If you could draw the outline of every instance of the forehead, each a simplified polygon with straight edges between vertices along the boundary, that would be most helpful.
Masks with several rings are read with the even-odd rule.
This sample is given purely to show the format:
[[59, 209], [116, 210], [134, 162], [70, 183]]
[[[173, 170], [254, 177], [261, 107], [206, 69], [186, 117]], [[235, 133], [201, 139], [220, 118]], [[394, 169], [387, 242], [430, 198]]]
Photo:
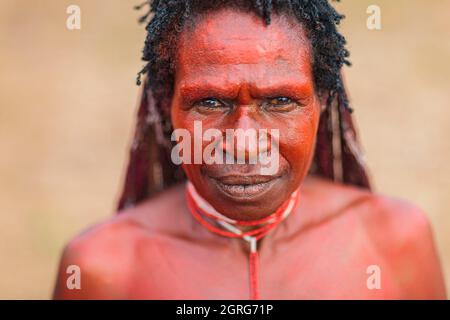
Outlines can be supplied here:
[[261, 18], [251, 13], [246, 13], [232, 9], [222, 9], [222, 10], [197, 17], [193, 23], [182, 32], [178, 44], [176, 69], [177, 77], [219, 77], [226, 73], [228, 78], [250, 76], [264, 78], [269, 72], [272, 78], [287, 76], [303, 78], [310, 75], [311, 65], [310, 44], [303, 29], [302, 25], [293, 19], [284, 15], [273, 14], [271, 24], [266, 26]]

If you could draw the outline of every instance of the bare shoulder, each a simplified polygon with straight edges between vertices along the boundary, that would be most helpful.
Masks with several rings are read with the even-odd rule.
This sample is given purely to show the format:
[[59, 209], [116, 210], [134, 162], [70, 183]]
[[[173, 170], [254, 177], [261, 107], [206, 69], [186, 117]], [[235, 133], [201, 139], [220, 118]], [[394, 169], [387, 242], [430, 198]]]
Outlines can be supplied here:
[[369, 245], [375, 248], [381, 257], [385, 260], [403, 292], [405, 298], [418, 298], [422, 299], [433, 298], [445, 298], [446, 294], [443, 277], [430, 223], [426, 213], [418, 207], [406, 201], [355, 187], [338, 184], [319, 179], [315, 183], [316, 190], [320, 190], [321, 196], [331, 200], [327, 205], [333, 213], [335, 219], [340, 219], [344, 221], [344, 225], [352, 225], [360, 227], [370, 242]]
[[426, 213], [420, 208], [406, 201], [379, 194], [374, 194], [363, 210], [361, 218], [368, 233], [381, 254], [390, 265], [394, 276], [406, 299], [446, 299], [445, 285], [431, 225]]
[[422, 243], [432, 241], [432, 232], [430, 223], [426, 213], [420, 208], [407, 201], [389, 196], [376, 193], [373, 193], [365, 204], [358, 208], [357, 212], [366, 229], [379, 246], [381, 250], [386, 251], [396, 249], [401, 250], [408, 246], [420, 245]]
[[[321, 199], [320, 204], [328, 209], [328, 215], [332, 215], [336, 218], [349, 219], [358, 219], [365, 229], [376, 237], [382, 232], [382, 237], [376, 239], [381, 245], [386, 239], [396, 240], [396, 244], [400, 246], [431, 236], [431, 230], [429, 221], [425, 212], [421, 209], [406, 201], [353, 186], [336, 183], [319, 178], [315, 178], [310, 180], [309, 188], [313, 197], [317, 198], [315, 202]], [[392, 249], [392, 243], [388, 245]]]
[[[129, 281], [136, 267], [136, 263], [142, 256], [143, 247], [146, 255], [157, 254], [159, 244], [168, 238], [175, 238], [179, 235], [178, 230], [173, 223], [167, 223], [168, 220], [174, 221], [174, 214], [181, 210], [172, 210], [180, 197], [178, 188], [173, 188], [152, 199], [147, 200], [134, 207], [125, 210], [77, 235], [64, 248], [60, 263], [58, 276], [53, 298], [60, 299], [119, 299], [127, 297]], [[81, 289], [68, 288], [67, 281], [70, 276], [67, 270], [79, 270], [83, 279]], [[169, 197], [172, 201], [167, 201]]]

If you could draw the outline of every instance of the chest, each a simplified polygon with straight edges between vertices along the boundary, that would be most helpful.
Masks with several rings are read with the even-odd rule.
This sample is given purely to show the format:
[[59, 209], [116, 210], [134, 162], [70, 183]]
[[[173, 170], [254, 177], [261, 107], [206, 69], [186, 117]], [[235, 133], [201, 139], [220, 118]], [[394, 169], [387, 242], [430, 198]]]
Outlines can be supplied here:
[[[290, 242], [267, 244], [259, 252], [258, 282], [261, 299], [373, 299], [400, 298], [400, 292], [390, 268], [389, 262], [377, 251], [375, 246], [363, 236], [349, 235], [339, 237], [321, 234], [311, 234]], [[230, 240], [229, 244], [217, 247], [197, 244], [168, 243], [162, 247], [158, 255], [141, 259], [131, 285], [130, 298], [159, 299], [248, 299], [250, 295], [249, 274], [249, 260], [247, 255], [242, 252], [238, 239]]]

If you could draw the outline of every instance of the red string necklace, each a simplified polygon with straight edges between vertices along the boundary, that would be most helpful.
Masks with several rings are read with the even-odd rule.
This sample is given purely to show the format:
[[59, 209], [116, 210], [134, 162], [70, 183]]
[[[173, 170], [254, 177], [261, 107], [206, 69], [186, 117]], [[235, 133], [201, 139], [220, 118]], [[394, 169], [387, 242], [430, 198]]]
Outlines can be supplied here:
[[[272, 214], [262, 219], [246, 221], [233, 220], [219, 213], [204, 199], [199, 195], [192, 183], [188, 182], [186, 188], [186, 193], [187, 203], [191, 213], [199, 223], [210, 231], [225, 237], [240, 238], [248, 242], [250, 246], [249, 261], [250, 299], [259, 300], [258, 265], [259, 260], [257, 248], [257, 241], [264, 237], [289, 215], [294, 210], [298, 203], [299, 195], [299, 190], [294, 191], [288, 199]], [[249, 231], [243, 231], [235, 226], [255, 226], [256, 228]], [[210, 221], [215, 220], [222, 228], [217, 227]], [[210, 218], [209, 222], [206, 218]]]

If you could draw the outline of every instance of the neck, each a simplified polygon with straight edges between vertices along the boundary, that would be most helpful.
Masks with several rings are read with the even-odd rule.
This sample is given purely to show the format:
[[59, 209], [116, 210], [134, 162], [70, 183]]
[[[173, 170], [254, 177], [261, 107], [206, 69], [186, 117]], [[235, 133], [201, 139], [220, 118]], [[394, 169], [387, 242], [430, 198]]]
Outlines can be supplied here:
[[233, 238], [241, 238], [249, 242], [253, 239], [257, 241], [264, 237], [290, 214], [295, 208], [298, 202], [299, 190], [294, 191], [288, 199], [273, 213], [261, 219], [248, 221], [236, 220], [230, 218], [220, 213], [202, 197], [198, 193], [192, 183], [188, 182], [186, 189], [186, 195], [191, 212], [198, 221], [206, 228], [215, 233]]
[[[244, 239], [247, 244], [249, 249], [249, 277], [250, 299], [259, 299], [259, 283], [258, 276], [259, 265], [258, 242], [260, 241], [289, 215], [295, 208], [298, 202], [299, 189], [295, 191], [276, 212], [262, 219], [249, 221], [240, 221], [231, 219], [218, 212], [204, 199], [199, 195], [192, 184], [188, 182], [186, 190], [186, 195], [189, 208], [194, 217], [206, 228], [210, 231], [224, 237]], [[213, 225], [208, 219], [217, 222], [217, 225]], [[238, 227], [252, 228], [249, 230], [243, 230]]]

